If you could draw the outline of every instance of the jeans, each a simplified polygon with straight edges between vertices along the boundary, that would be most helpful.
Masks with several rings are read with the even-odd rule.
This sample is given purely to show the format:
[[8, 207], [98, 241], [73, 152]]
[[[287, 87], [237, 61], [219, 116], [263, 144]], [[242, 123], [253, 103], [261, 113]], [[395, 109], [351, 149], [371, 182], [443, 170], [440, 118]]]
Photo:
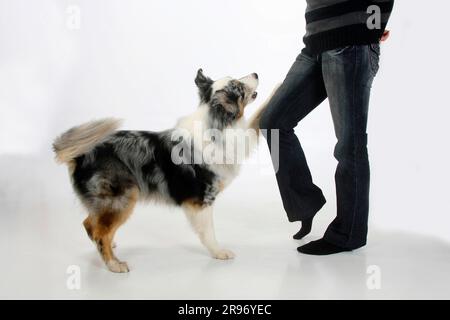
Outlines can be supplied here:
[[320, 188], [314, 184], [303, 150], [294, 130], [298, 123], [328, 97], [337, 141], [333, 155], [338, 161], [335, 177], [337, 200], [337, 215], [327, 229], [323, 239], [331, 243], [347, 249], [355, 249], [366, 245], [368, 225], [370, 172], [367, 148], [367, 119], [370, 94], [372, 83], [378, 71], [380, 51], [379, 44], [349, 46], [328, 51], [311, 57], [304, 50], [296, 59], [284, 81], [271, 100], [261, 118], [260, 125], [272, 151], [273, 147], [270, 142], [273, 129], [278, 129], [277, 150], [279, 152], [276, 176], [284, 208], [290, 222], [311, 219], [319, 211], [326, 201]]

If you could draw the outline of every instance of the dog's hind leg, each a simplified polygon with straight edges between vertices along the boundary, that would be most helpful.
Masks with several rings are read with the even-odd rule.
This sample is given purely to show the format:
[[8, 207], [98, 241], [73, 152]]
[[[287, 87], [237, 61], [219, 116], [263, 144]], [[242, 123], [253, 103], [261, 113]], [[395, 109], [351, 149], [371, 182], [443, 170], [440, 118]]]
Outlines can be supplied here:
[[90, 215], [84, 220], [83, 225], [84, 227], [90, 240], [94, 241], [93, 236], [94, 221], [91, 215]]
[[[94, 220], [90, 214], [84, 221], [83, 224], [90, 240], [94, 241], [93, 236], [93, 232]], [[112, 242], [112, 248], [116, 248], [117, 246], [115, 242]]]
[[189, 203], [185, 203], [183, 206], [184, 210], [189, 221], [194, 230], [198, 235], [203, 245], [207, 248], [213, 258], [225, 260], [234, 258], [234, 253], [229, 250], [221, 248], [216, 239], [215, 234], [213, 222], [213, 206], [207, 206], [205, 207], [194, 204]]
[[[138, 195], [138, 190], [132, 190], [126, 199], [126, 203], [122, 206], [120, 210], [116, 209], [104, 209], [92, 214], [84, 221], [84, 225], [90, 237], [95, 243], [102, 258], [109, 270], [118, 273], [130, 272], [127, 263], [119, 260], [113, 253], [113, 239], [117, 230], [128, 218], [131, 214], [137, 201]], [[124, 202], [123, 198], [120, 202]]]

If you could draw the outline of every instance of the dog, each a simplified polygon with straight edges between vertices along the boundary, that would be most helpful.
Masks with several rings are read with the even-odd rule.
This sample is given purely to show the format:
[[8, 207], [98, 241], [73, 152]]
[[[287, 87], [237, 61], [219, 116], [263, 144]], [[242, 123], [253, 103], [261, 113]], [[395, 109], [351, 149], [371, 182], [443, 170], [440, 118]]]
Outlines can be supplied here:
[[[243, 116], [245, 107], [257, 98], [258, 75], [254, 73], [239, 79], [228, 77], [215, 81], [205, 75], [200, 68], [194, 82], [198, 88], [200, 103], [196, 111], [178, 121], [174, 128], [160, 132], [136, 131], [119, 131], [120, 120], [106, 119], [91, 122], [72, 128], [55, 139], [53, 146], [57, 161], [68, 165], [72, 184], [75, 192], [88, 212], [88, 216], [83, 223], [89, 237], [95, 244], [105, 264], [110, 271], [118, 273], [130, 272], [127, 263], [119, 260], [113, 253], [113, 239], [116, 231], [131, 215], [137, 201], [153, 199], [182, 208], [195, 232], [212, 257], [225, 260], [234, 258], [234, 253], [221, 247], [216, 240], [213, 223], [213, 207], [216, 198], [238, 174], [240, 165], [237, 161], [216, 161], [218, 153], [225, 157], [235, 154], [234, 144], [231, 151], [226, 148], [230, 140], [237, 141], [238, 150], [246, 140], [245, 158], [258, 142], [259, 120], [269, 100], [258, 109], [248, 122]], [[243, 140], [239, 139], [249, 131], [256, 133]], [[212, 132], [209, 141], [205, 141], [204, 136], [208, 130]], [[206, 154], [202, 151], [205, 147], [214, 152]], [[191, 161], [198, 155], [204, 161]], [[233, 135], [225, 134], [228, 130], [237, 133]]]

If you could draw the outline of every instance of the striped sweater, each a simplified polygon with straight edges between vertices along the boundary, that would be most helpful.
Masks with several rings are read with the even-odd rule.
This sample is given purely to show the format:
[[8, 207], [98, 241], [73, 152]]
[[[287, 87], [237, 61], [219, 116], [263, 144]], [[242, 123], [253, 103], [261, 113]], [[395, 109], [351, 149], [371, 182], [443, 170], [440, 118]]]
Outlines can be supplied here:
[[304, 37], [305, 48], [309, 53], [314, 54], [344, 46], [351, 45], [361, 45], [375, 43], [379, 41], [385, 29], [393, 8], [394, 0], [307, 0], [306, 19], [306, 33]]

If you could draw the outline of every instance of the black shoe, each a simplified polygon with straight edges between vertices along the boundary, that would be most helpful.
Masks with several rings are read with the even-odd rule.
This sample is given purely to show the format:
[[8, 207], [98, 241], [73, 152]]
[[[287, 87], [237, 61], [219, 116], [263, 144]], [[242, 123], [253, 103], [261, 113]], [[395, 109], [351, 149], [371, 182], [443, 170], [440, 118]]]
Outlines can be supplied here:
[[344, 252], [353, 251], [350, 249], [348, 249], [337, 246], [328, 242], [322, 238], [318, 240], [310, 242], [304, 245], [297, 248], [297, 250], [301, 253], [311, 255], [329, 255]]

